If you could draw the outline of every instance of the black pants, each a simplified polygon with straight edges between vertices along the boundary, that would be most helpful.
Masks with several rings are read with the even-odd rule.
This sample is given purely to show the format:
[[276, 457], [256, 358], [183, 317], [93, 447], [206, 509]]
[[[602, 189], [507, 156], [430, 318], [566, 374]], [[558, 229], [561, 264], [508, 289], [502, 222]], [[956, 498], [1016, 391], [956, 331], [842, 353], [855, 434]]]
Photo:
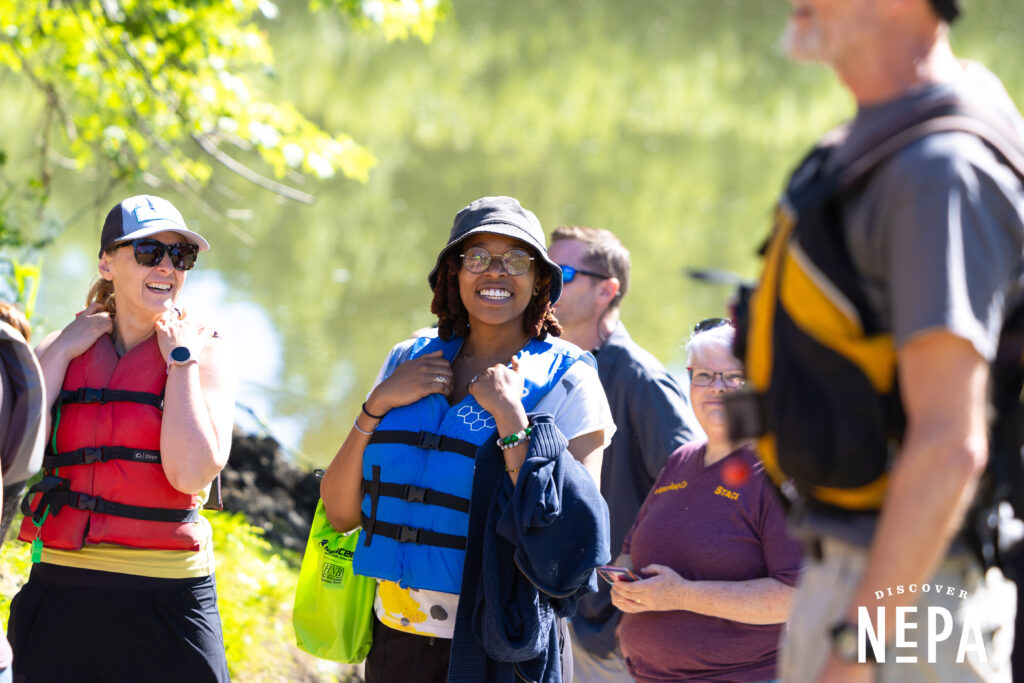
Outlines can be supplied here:
[[139, 683], [223, 683], [229, 680], [213, 576], [190, 579], [160, 579], [39, 564], [34, 566], [29, 580], [12, 601], [7, 634], [14, 651], [14, 679], [16, 683]]
[[[406, 633], [386, 626], [374, 614], [373, 642], [365, 663], [365, 683], [446, 683], [448, 676], [452, 640]], [[568, 631], [567, 619], [558, 619], [559, 652], [563, 683], [573, 683], [572, 651]]]
[[413, 634], [393, 629], [380, 622], [375, 614], [373, 628], [373, 642], [365, 663], [365, 683], [444, 683], [447, 679], [452, 640]]

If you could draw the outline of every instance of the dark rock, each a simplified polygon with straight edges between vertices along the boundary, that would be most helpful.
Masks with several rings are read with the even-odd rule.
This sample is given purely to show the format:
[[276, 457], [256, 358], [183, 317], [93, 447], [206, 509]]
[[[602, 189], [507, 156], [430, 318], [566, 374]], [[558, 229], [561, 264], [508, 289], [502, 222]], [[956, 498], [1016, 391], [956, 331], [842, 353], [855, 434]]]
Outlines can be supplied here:
[[271, 543], [300, 552], [304, 548], [319, 496], [319, 481], [309, 469], [293, 462], [273, 438], [255, 435], [245, 435], [235, 432], [229, 461], [221, 475], [224, 510], [230, 512], [243, 512], [252, 525], [266, 529], [266, 537]]

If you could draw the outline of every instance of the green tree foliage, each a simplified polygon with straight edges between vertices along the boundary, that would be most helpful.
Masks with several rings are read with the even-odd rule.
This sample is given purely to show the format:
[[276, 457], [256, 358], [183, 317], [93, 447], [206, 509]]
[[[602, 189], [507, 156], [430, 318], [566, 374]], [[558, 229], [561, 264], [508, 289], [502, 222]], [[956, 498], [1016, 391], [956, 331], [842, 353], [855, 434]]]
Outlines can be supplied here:
[[[273, 75], [273, 56], [264, 27], [279, 14], [272, 0], [46, 0], [0, 0], [0, 77], [7, 69], [29, 84], [44, 102], [43, 114], [35, 129], [40, 164], [33, 168], [5, 168], [6, 153], [0, 148], [0, 259], [11, 265], [10, 249], [46, 245], [37, 232], [26, 227], [40, 223], [56, 166], [77, 170], [92, 168], [113, 185], [144, 183], [189, 194], [215, 214], [219, 212], [202, 196], [220, 169], [236, 173], [260, 187], [295, 200], [310, 202], [312, 195], [293, 187], [307, 177], [322, 179], [338, 175], [365, 181], [376, 160], [371, 152], [345, 133], [326, 131], [287, 102], [267, 99], [258, 84], [261, 78]], [[415, 36], [428, 42], [444, 6], [437, 0], [311, 0], [312, 10], [343, 13], [360, 25], [377, 26], [390, 40]], [[8, 289], [23, 290], [13, 278], [13, 267]]]

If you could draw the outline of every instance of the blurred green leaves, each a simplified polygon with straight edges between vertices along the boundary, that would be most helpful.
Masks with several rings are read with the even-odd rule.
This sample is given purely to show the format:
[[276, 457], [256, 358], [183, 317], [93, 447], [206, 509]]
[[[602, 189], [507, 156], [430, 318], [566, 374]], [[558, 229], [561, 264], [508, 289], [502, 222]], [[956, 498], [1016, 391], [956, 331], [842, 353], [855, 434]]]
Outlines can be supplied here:
[[[311, 203], [312, 195], [294, 186], [308, 179], [320, 180], [339, 175], [365, 182], [376, 160], [372, 153], [346, 133], [328, 131], [287, 102], [266, 97], [259, 83], [274, 75], [274, 60], [265, 25], [279, 16], [278, 6], [270, 0], [106, 0], [30, 2], [23, 0], [0, 0], [0, 75], [27, 83], [43, 102], [42, 115], [33, 130], [39, 165], [5, 168], [6, 150], [0, 151], [0, 256], [26, 246], [29, 234], [37, 239], [55, 169], [90, 170], [116, 184], [170, 187], [218, 213], [203, 197], [205, 190], [225, 169], [286, 198]], [[418, 38], [428, 42], [444, 7], [436, 0], [374, 0], [370, 2], [312, 0], [310, 8], [345, 15], [361, 26], [376, 27], [389, 39]]]

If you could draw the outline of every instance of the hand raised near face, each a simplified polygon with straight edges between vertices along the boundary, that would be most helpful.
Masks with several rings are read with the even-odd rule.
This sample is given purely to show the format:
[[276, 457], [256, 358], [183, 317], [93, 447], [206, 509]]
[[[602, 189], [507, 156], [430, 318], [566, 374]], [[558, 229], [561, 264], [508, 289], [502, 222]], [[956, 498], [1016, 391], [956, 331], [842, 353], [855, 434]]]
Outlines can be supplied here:
[[411, 404], [432, 393], [437, 393], [446, 396], [450, 395], [453, 378], [452, 368], [440, 350], [401, 363], [389, 377], [380, 383], [373, 391], [367, 401], [367, 410], [376, 415], [382, 415], [393, 408]]
[[511, 415], [521, 411], [524, 386], [524, 380], [519, 371], [518, 359], [513, 357], [509, 365], [497, 364], [489, 367], [470, 381], [468, 390], [482, 408], [499, 420], [502, 415]]
[[113, 329], [113, 323], [110, 315], [105, 310], [103, 305], [97, 302], [91, 304], [83, 311], [77, 314], [76, 318], [61, 331], [58, 341], [70, 358], [79, 356], [91, 347], [102, 335], [111, 333]]
[[169, 354], [176, 347], [183, 346], [189, 349], [193, 358], [198, 359], [207, 341], [213, 334], [214, 330], [197, 320], [189, 318], [186, 309], [169, 308], [155, 323], [157, 339], [161, 354], [166, 362], [170, 363]]

